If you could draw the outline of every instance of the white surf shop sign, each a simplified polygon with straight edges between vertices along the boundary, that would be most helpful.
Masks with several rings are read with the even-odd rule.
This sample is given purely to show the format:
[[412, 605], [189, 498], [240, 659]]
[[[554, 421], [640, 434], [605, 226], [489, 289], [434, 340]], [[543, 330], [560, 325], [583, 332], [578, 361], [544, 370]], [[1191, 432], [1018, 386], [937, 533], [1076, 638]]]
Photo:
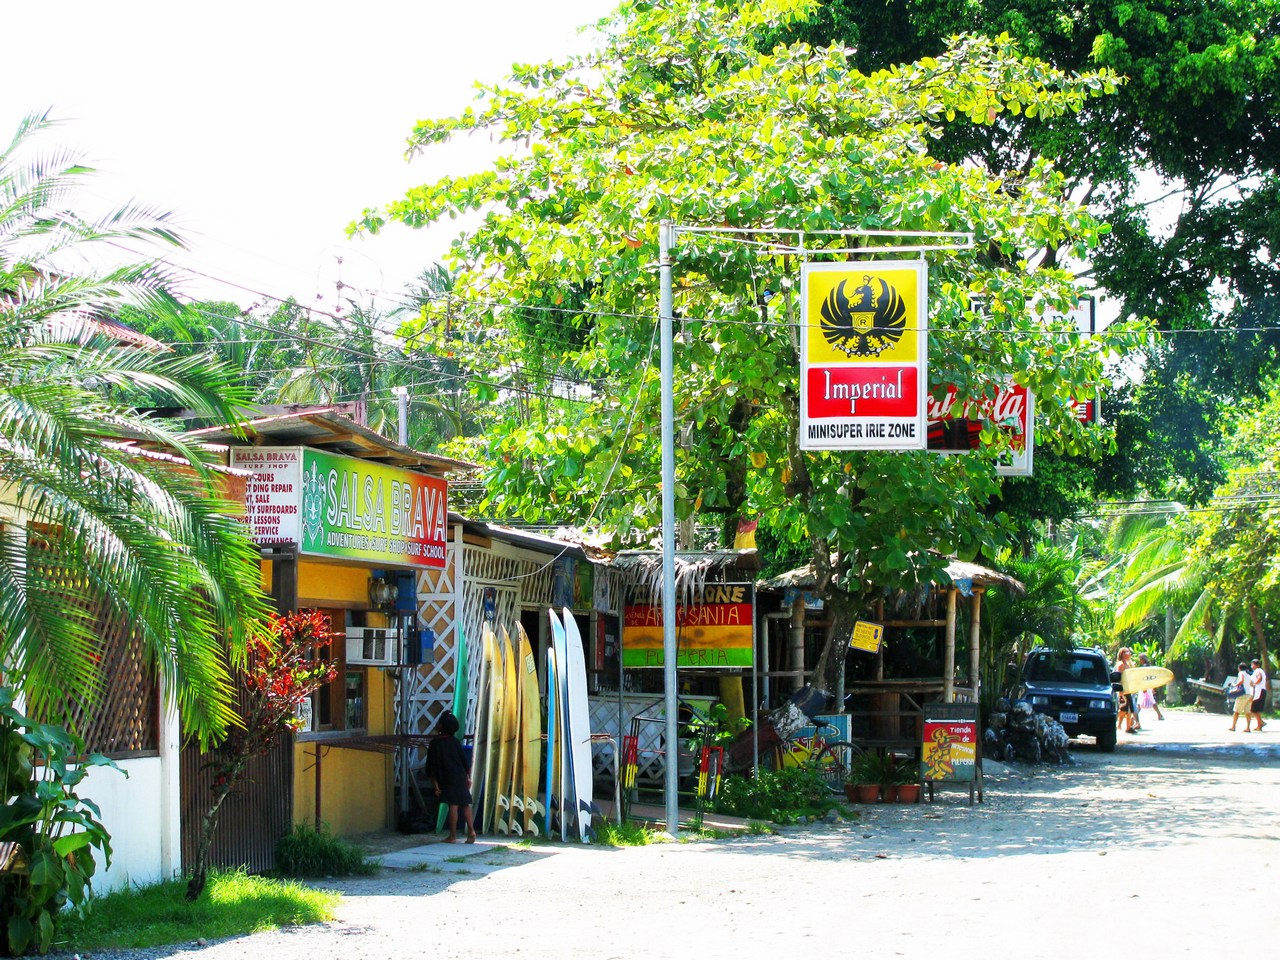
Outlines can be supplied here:
[[374, 563], [444, 568], [447, 554], [447, 483], [443, 478], [427, 476], [402, 469], [301, 447], [245, 447], [231, 449], [231, 466], [252, 472], [246, 486], [246, 519], [254, 542], [262, 545], [297, 543], [302, 555], [350, 559]]
[[801, 275], [801, 379], [800, 449], [816, 450], [912, 450], [926, 448], [927, 325], [927, 267], [923, 261], [862, 261], [803, 265]]

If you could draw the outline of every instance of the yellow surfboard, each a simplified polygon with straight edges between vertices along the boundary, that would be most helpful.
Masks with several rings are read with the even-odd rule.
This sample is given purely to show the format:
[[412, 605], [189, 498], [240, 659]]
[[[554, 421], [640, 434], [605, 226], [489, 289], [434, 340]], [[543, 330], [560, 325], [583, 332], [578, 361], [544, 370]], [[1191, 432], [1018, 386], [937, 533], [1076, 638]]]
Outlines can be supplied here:
[[489, 672], [490, 676], [486, 754], [486, 772], [483, 822], [486, 833], [497, 833], [497, 796], [500, 789], [498, 772], [500, 768], [499, 755], [502, 738], [501, 724], [502, 720], [504, 688], [500, 642], [487, 623], [484, 627], [486, 655], [490, 660]]
[[542, 803], [537, 799], [541, 768], [542, 748], [541, 712], [536, 662], [530, 641], [522, 625], [517, 623], [518, 641], [518, 668], [522, 701], [520, 743], [521, 750], [518, 783], [523, 799], [522, 822], [524, 832], [536, 835], [538, 830], [534, 817], [542, 811]]
[[516, 724], [518, 713], [515, 685], [516, 677], [513, 656], [504, 630], [498, 642], [500, 667], [499, 672], [502, 692], [498, 728], [501, 736], [498, 742], [494, 823], [499, 833], [509, 833], [513, 763], [513, 753], [517, 738]]
[[510, 763], [507, 792], [508, 806], [505, 822], [508, 834], [523, 835], [523, 812], [521, 746], [521, 733], [523, 706], [521, 691], [522, 671], [519, 666], [519, 647], [503, 626], [501, 630], [504, 646], [508, 652], [508, 663], [510, 674], [506, 681], [510, 706], [508, 710], [509, 727], [506, 731]]
[[1127, 694], [1156, 689], [1170, 683], [1174, 678], [1173, 671], [1160, 667], [1149, 667], [1131, 666], [1122, 672], [1121, 677], [1122, 692]]

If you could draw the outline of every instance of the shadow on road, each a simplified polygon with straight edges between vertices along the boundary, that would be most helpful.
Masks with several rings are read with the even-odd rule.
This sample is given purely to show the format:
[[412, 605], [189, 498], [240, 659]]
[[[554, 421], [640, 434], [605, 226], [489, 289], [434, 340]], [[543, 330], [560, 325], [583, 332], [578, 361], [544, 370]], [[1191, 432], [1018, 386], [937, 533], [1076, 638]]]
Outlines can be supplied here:
[[967, 793], [943, 792], [933, 804], [857, 806], [858, 822], [784, 829], [784, 836], [743, 838], [725, 842], [726, 851], [820, 860], [845, 857], [862, 859], [931, 857], [976, 858], [1088, 851], [1103, 853], [1110, 847], [1167, 847], [1211, 837], [1243, 839], [1280, 836], [1274, 803], [1266, 811], [1233, 799], [1236, 788], [1246, 784], [1270, 786], [1266, 796], [1280, 784], [1280, 765], [1225, 759], [1190, 758], [1123, 751], [1109, 757], [1079, 755], [1075, 765], [1061, 768], [1040, 768], [987, 779], [986, 803], [969, 807]]

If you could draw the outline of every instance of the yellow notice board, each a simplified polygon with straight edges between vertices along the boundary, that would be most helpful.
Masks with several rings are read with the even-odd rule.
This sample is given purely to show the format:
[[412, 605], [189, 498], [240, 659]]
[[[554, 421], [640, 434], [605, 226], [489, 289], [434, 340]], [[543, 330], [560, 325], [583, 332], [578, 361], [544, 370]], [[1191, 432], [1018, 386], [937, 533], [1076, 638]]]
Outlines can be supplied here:
[[850, 642], [850, 648], [875, 654], [879, 651], [883, 636], [884, 627], [880, 624], [864, 621], [856, 621]]

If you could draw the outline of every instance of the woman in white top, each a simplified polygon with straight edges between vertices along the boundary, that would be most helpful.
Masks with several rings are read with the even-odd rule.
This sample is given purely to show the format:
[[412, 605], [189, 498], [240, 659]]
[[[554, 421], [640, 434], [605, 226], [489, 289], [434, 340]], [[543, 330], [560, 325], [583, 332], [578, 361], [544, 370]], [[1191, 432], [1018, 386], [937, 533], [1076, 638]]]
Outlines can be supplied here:
[[1233, 681], [1232, 689], [1239, 688], [1243, 691], [1235, 696], [1230, 730], [1235, 731], [1238, 718], [1244, 717], [1246, 724], [1244, 732], [1250, 732], [1250, 726], [1251, 708], [1253, 697], [1251, 674], [1247, 665], [1243, 662], [1238, 664], [1238, 672]]
[[1257, 730], [1260, 731], [1264, 728], [1263, 715], [1266, 705], [1268, 686], [1268, 680], [1260, 659], [1253, 659], [1252, 664], [1253, 669], [1250, 679], [1252, 690], [1252, 700], [1250, 708], [1250, 715], [1256, 720]]

